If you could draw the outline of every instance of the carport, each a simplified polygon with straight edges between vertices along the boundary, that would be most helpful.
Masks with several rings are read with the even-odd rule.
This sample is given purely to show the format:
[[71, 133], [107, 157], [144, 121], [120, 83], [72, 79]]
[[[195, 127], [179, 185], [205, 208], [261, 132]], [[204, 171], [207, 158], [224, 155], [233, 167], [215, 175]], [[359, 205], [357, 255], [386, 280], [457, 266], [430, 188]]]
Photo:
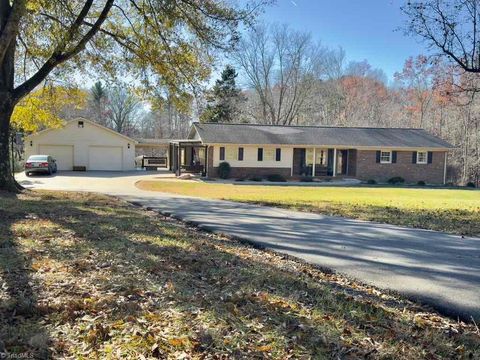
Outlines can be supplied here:
[[141, 138], [136, 138], [137, 143], [135, 149], [135, 156], [137, 168], [138, 167], [144, 168], [148, 170], [157, 170], [160, 168], [169, 168], [169, 159], [168, 155], [169, 149], [170, 139]]
[[179, 140], [171, 141], [169, 147], [169, 169], [179, 177], [182, 173], [196, 173], [205, 176], [207, 175], [208, 153], [208, 146], [202, 144], [201, 140], [195, 140]]

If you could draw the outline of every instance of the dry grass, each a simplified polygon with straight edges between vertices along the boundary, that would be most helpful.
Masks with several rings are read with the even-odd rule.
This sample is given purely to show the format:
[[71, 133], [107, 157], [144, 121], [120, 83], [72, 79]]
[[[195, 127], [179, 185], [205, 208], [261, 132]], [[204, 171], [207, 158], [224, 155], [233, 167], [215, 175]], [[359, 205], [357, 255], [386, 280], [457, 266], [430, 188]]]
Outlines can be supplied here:
[[46, 192], [29, 192], [18, 196], [0, 195], [0, 345], [10, 353], [25, 354], [37, 358], [182, 358], [186, 359], [225, 358], [249, 359], [262, 358], [327, 358], [444, 359], [480, 357], [480, 335], [474, 326], [452, 321], [395, 296], [276, 254], [256, 249], [226, 238], [206, 234], [111, 198], [91, 194]]
[[267, 205], [325, 214], [386, 223], [411, 227], [435, 230], [464, 235], [480, 235], [480, 191], [475, 190], [439, 189], [427, 189], [392, 187], [336, 187], [264, 186], [210, 183], [179, 181], [146, 180], [138, 182], [136, 186], [143, 190], [160, 191], [186, 195]]

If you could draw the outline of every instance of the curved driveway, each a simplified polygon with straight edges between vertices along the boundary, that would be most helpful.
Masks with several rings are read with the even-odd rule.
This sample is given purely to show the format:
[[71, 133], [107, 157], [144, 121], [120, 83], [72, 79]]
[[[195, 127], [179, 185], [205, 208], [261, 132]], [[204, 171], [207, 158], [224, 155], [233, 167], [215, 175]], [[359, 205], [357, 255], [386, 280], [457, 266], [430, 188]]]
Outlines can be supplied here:
[[53, 177], [40, 176], [29, 178], [19, 174], [18, 180], [26, 187], [59, 190], [99, 192], [119, 197], [196, 224], [208, 230], [223, 233], [259, 244], [273, 250], [295, 256], [311, 263], [332, 269], [376, 286], [397, 291], [408, 297], [430, 305], [444, 313], [467, 320], [475, 319], [480, 322], [480, 239], [446, 234], [433, 231], [413, 229], [362, 221], [217, 200], [210, 200], [163, 193], [143, 191], [133, 185], [137, 180], [167, 176], [157, 173], [134, 172], [128, 173], [110, 173], [98, 172], [80, 173], [66, 172]]

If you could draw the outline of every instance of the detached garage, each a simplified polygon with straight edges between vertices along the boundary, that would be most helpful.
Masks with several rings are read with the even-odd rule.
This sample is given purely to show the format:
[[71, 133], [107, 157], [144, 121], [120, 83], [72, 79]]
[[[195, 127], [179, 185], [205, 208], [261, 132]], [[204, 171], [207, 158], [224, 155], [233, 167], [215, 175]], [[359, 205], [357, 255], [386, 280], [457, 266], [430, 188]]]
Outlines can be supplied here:
[[69, 121], [62, 127], [57, 129], [49, 129], [27, 136], [25, 140], [25, 154], [27, 159], [30, 155], [51, 155], [57, 162], [58, 170], [73, 170], [74, 167], [83, 168], [87, 170], [120, 171], [134, 170], [135, 166], [135, 140], [88, 120], [82, 118]]

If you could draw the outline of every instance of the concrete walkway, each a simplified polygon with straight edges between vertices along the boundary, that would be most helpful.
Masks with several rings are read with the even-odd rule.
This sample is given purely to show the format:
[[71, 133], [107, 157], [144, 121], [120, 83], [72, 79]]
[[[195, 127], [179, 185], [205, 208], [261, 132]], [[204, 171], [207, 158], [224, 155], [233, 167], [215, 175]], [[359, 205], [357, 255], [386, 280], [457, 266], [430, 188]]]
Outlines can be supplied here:
[[24, 186], [47, 189], [91, 191], [115, 195], [128, 201], [141, 204], [183, 220], [193, 222], [208, 230], [223, 233], [257, 243], [273, 250], [295, 256], [317, 265], [330, 268], [376, 286], [397, 291], [409, 297], [430, 305], [446, 314], [468, 320], [480, 321], [480, 238], [468, 238], [436, 232], [361, 221], [216, 200], [211, 200], [138, 190], [134, 185], [137, 180], [168, 176], [148, 173], [110, 174], [93, 173], [65, 173], [53, 177], [17, 178]]

